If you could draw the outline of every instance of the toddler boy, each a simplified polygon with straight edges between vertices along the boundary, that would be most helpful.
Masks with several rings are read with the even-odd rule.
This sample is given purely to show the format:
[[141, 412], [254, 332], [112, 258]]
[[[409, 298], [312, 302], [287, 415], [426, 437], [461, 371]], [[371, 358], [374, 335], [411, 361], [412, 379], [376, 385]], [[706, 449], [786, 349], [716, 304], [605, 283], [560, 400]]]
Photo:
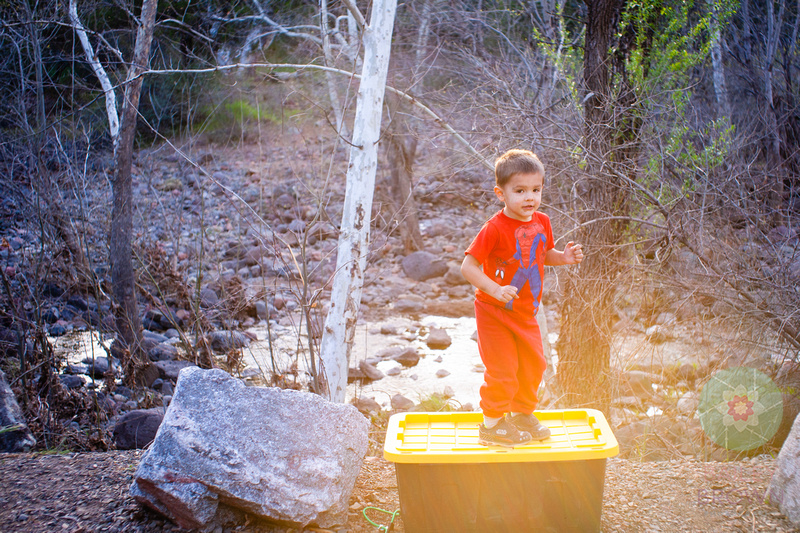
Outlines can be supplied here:
[[545, 174], [544, 166], [535, 154], [526, 150], [509, 150], [495, 162], [495, 194], [505, 207], [486, 222], [467, 250], [461, 268], [462, 275], [476, 288], [475, 308], [479, 352], [485, 368], [484, 381], [480, 389], [483, 422], [479, 429], [479, 443], [486, 445], [499, 445], [509, 447], [548, 438], [551, 432], [532, 414], [538, 405], [537, 391], [546, 367], [541, 336], [536, 318], [541, 298], [544, 265], [579, 264], [583, 258], [582, 246], [569, 241], [562, 252], [555, 249], [549, 217], [539, 211]]

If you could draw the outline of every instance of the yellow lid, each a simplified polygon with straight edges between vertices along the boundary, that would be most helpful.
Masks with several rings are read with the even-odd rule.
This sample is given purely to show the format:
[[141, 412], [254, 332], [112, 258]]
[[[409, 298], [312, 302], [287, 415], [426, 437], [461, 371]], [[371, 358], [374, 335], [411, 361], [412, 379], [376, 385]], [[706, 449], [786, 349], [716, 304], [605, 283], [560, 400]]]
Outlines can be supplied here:
[[618, 454], [618, 443], [601, 411], [590, 409], [580, 410], [557, 410], [539, 411], [535, 413], [538, 419], [551, 430], [551, 437], [543, 441], [533, 441], [525, 445], [512, 448], [497, 446], [485, 446], [478, 443], [478, 427], [483, 421], [481, 412], [412, 412], [395, 414], [389, 420], [384, 448], [384, 456], [387, 460], [399, 463], [489, 463], [512, 462], [566, 461], [607, 458]]

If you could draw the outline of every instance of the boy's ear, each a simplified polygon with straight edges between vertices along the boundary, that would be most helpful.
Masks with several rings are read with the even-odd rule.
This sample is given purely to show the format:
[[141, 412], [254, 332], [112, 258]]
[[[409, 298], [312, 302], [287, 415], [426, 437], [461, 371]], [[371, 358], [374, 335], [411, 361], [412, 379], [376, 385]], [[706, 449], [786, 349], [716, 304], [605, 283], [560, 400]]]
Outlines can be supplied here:
[[502, 202], [504, 202], [504, 196], [503, 191], [499, 186], [495, 186], [494, 188], [494, 192], [498, 199]]

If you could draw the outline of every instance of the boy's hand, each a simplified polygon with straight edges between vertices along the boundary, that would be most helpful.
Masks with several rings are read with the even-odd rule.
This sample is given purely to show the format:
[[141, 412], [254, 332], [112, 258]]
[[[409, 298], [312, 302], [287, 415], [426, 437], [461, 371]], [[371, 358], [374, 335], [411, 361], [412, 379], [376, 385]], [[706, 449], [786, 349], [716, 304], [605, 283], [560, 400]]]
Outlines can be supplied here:
[[564, 255], [564, 259], [566, 264], [576, 264], [580, 263], [584, 259], [584, 255], [582, 251], [582, 245], [571, 241], [567, 243], [563, 253]]
[[505, 304], [512, 300], [519, 298], [517, 294], [517, 288], [509, 285], [503, 286], [498, 285], [497, 289], [490, 295]]

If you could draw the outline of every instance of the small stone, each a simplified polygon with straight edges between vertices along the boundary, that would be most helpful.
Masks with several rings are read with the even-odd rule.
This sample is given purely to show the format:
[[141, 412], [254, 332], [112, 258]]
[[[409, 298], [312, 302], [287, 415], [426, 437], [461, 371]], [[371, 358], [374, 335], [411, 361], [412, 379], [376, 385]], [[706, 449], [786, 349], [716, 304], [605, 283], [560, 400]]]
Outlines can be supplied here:
[[442, 276], [448, 271], [448, 267], [437, 255], [424, 251], [418, 251], [410, 254], [403, 259], [401, 263], [404, 273], [409, 277], [417, 281], [424, 281], [431, 278]]
[[211, 347], [214, 351], [224, 353], [228, 351], [245, 347], [249, 344], [249, 338], [244, 334], [238, 331], [229, 331], [220, 330], [212, 332], [208, 335]]
[[145, 447], [152, 442], [163, 419], [164, 413], [157, 409], [148, 409], [146, 410], [134, 410], [127, 413], [120, 418], [115, 425], [113, 435], [113, 439], [115, 444], [118, 449], [140, 449]]
[[85, 385], [83, 379], [76, 375], [64, 374], [59, 376], [60, 381], [65, 388], [69, 390], [73, 390], [81, 388]]
[[659, 325], [654, 325], [646, 329], [645, 335], [648, 341], [654, 344], [660, 344], [665, 342], [671, 338], [667, 331], [666, 327]]
[[359, 368], [367, 378], [373, 381], [379, 380], [383, 378], [384, 374], [374, 366], [366, 361], [361, 361], [359, 364]]
[[385, 374], [392, 377], [400, 375], [402, 372], [402, 367], [400, 366], [394, 366], [386, 371]]
[[200, 302], [202, 306], [207, 308], [214, 307], [219, 304], [219, 298], [215, 292], [209, 288], [205, 288], [201, 289], [200, 294]]
[[106, 357], [100, 356], [101, 357], [89, 358], [84, 358], [81, 362], [87, 365], [87, 369], [86, 373], [95, 378], [101, 378], [109, 369], [109, 362]]
[[677, 403], [677, 408], [680, 413], [685, 416], [692, 416], [696, 411], [699, 405], [699, 401], [700, 399], [698, 393], [689, 390], [680, 397]]
[[450, 375], [450, 372], [444, 369], [440, 369], [436, 372], [436, 376], [439, 378], [443, 378], [446, 377]]
[[446, 330], [439, 328], [432, 328], [426, 340], [427, 346], [432, 349], [445, 349], [452, 344], [452, 340]]
[[351, 402], [360, 412], [366, 415], [376, 415], [380, 413], [382, 409], [380, 405], [374, 399], [370, 398], [365, 398], [362, 397], [358, 398], [354, 398]]
[[391, 399], [391, 405], [394, 410], [399, 411], [407, 411], [413, 409], [415, 405], [413, 401], [407, 398], [400, 394], [395, 394]]
[[406, 367], [411, 367], [415, 366], [419, 363], [420, 357], [415, 348], [410, 347], [405, 349], [400, 353], [394, 356], [393, 359], [401, 364]]
[[406, 299], [399, 299], [394, 302], [394, 310], [399, 313], [404, 314], [418, 314], [422, 311], [424, 307], [423, 303], [414, 300]]

